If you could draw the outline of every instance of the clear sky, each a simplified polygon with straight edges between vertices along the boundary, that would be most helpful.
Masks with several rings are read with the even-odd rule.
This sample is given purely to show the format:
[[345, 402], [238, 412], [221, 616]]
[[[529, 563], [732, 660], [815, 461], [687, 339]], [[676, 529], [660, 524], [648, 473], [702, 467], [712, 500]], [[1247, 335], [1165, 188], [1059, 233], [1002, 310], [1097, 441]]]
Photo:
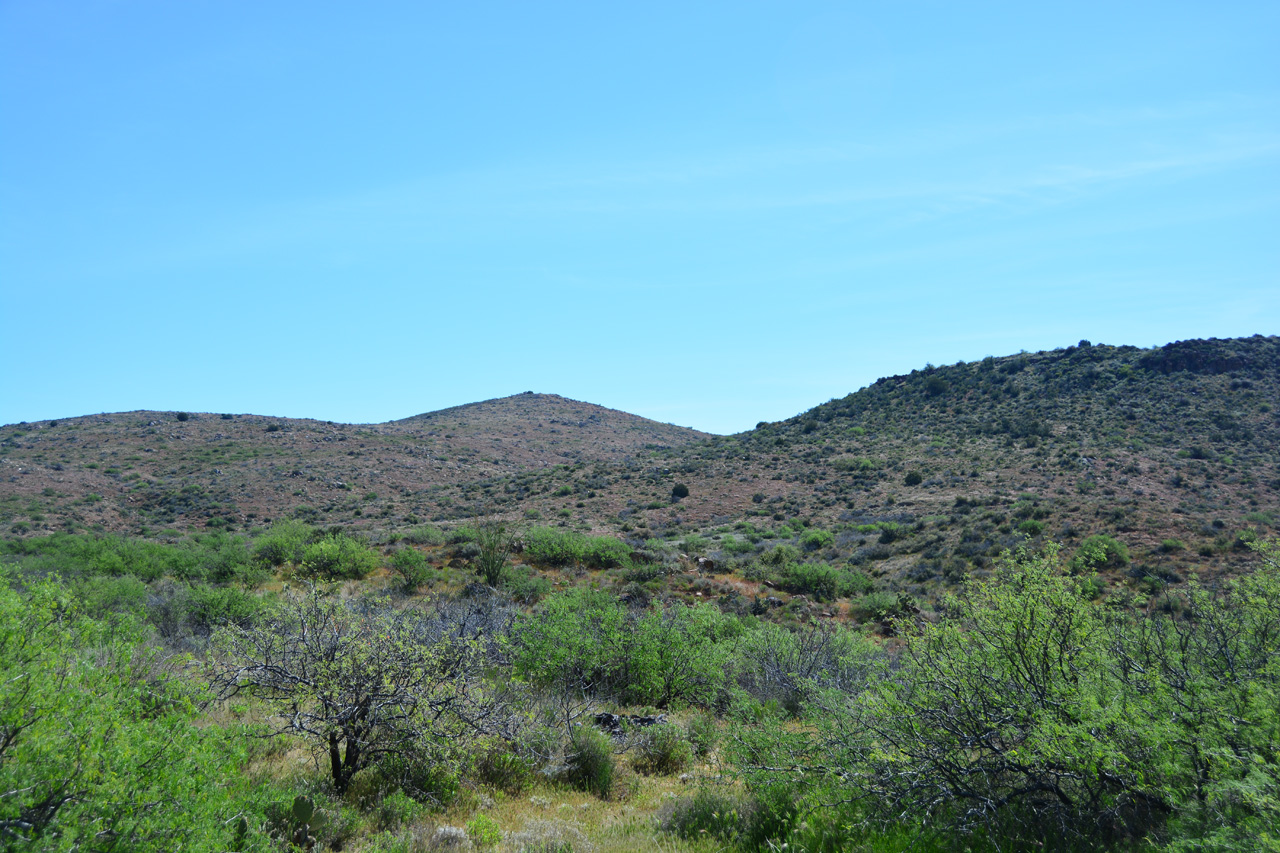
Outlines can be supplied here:
[[1180, 339], [1280, 333], [1280, 2], [753, 3], [353, 2], [0, 0], [0, 424], [142, 408], [265, 414], [370, 423], [534, 389], [709, 431], [732, 432], [793, 415], [885, 376], [935, 364], [1065, 346], [1080, 341], [1149, 346]]

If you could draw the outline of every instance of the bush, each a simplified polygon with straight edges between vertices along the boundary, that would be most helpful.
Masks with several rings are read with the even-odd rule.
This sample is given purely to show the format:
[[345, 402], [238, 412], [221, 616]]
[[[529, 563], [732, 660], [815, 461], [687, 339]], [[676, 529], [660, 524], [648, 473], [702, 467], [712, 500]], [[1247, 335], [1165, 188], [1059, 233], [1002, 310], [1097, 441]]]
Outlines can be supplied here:
[[585, 537], [573, 532], [544, 527], [533, 527], [523, 535], [523, 556], [529, 562], [539, 565], [554, 567], [576, 565], [582, 562], [585, 552], [586, 544]]
[[465, 825], [467, 835], [475, 846], [483, 850], [498, 845], [502, 840], [502, 833], [498, 824], [491, 818], [483, 814], [479, 814]]
[[499, 584], [509, 556], [515, 544], [514, 534], [510, 531], [505, 523], [497, 519], [488, 519], [477, 525], [475, 541], [479, 551], [476, 556], [477, 570], [488, 586], [495, 587]]
[[719, 642], [739, 630], [738, 624], [709, 603], [693, 607], [675, 606], [665, 611], [657, 607], [635, 615], [613, 596], [599, 590], [573, 589], [545, 598], [537, 612], [519, 618], [514, 628], [513, 668], [518, 676], [555, 689], [616, 697], [628, 703], [665, 707], [673, 703], [703, 704], [711, 701], [724, 681], [727, 651]]
[[392, 570], [401, 577], [406, 592], [412, 592], [425, 583], [429, 575], [429, 570], [425, 555], [411, 548], [402, 548], [393, 554], [390, 563]]
[[1078, 574], [1104, 569], [1123, 568], [1130, 564], [1130, 555], [1125, 544], [1109, 536], [1100, 534], [1088, 537], [1080, 546], [1071, 562], [1071, 569]]
[[426, 526], [413, 528], [402, 534], [402, 539], [410, 544], [436, 546], [445, 544], [445, 535], [437, 528]]
[[626, 566], [631, 562], [632, 549], [625, 543], [613, 537], [590, 537], [585, 540], [582, 560], [588, 566], [602, 569]]
[[719, 734], [714, 717], [708, 714], [700, 714], [693, 717], [688, 723], [686, 729], [687, 738], [696, 756], [701, 757], [708, 756], [714, 749], [719, 739]]
[[254, 559], [261, 564], [270, 567], [280, 567], [290, 563], [296, 564], [301, 562], [305, 545], [314, 539], [316, 533], [311, 526], [301, 521], [291, 519], [276, 522], [265, 536], [259, 538], [253, 552]]
[[534, 768], [530, 760], [512, 752], [508, 745], [500, 741], [485, 743], [478, 751], [475, 766], [475, 773], [478, 781], [511, 795], [519, 795], [533, 782]]
[[593, 794], [601, 799], [608, 799], [613, 787], [616, 765], [612, 740], [610, 736], [590, 726], [582, 726], [572, 730], [570, 752], [566, 759], [565, 781], [577, 788]]
[[305, 574], [330, 579], [362, 579], [374, 571], [381, 562], [378, 553], [361, 541], [342, 534], [332, 534], [305, 547], [302, 554], [301, 567]]
[[681, 483], [677, 483], [672, 490], [672, 501], [678, 501], [689, 496], [689, 490], [687, 486]]
[[809, 529], [802, 534], [799, 539], [800, 545], [805, 551], [815, 551], [830, 546], [834, 540], [833, 534], [828, 531], [816, 529]]
[[633, 763], [637, 770], [648, 775], [669, 775], [683, 771], [691, 762], [693, 757], [693, 750], [681, 731], [677, 726], [668, 723], [656, 725], [646, 729], [639, 734], [637, 743], [638, 755]]
[[687, 840], [694, 840], [709, 836], [732, 845], [737, 841], [742, 827], [747, 821], [750, 811], [748, 803], [733, 793], [708, 787], [700, 789], [690, 796], [668, 801], [658, 811], [659, 826], [662, 830]]
[[918, 471], [912, 471], [907, 473], [904, 479], [904, 484], [907, 486], [915, 486], [921, 484], [923, 481], [923, 477]]

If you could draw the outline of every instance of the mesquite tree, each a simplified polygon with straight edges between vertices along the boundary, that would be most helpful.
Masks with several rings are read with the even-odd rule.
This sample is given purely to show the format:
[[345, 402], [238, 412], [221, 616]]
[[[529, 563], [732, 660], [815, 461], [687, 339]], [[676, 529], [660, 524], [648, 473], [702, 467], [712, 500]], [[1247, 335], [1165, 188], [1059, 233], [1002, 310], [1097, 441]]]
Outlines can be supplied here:
[[248, 690], [274, 707], [275, 732], [293, 732], [310, 741], [320, 760], [327, 758], [335, 791], [344, 792], [355, 773], [386, 758], [410, 759], [425, 752], [445, 753], [463, 746], [500, 723], [503, 702], [480, 678], [494, 651], [477, 630], [442, 624], [441, 610], [359, 611], [314, 589], [287, 601], [274, 617], [250, 629], [229, 626], [216, 637], [211, 683], [224, 697]]

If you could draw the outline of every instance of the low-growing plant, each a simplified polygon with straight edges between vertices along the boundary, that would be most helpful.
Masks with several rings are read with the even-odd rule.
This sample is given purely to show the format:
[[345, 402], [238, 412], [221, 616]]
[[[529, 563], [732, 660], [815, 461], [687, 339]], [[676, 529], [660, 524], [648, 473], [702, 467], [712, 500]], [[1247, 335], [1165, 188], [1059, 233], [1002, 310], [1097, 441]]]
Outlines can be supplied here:
[[1073, 571], [1080, 573], [1112, 568], [1122, 568], [1130, 564], [1130, 555], [1124, 543], [1104, 534], [1089, 536], [1080, 546], [1070, 564]]
[[639, 771], [648, 775], [669, 775], [683, 771], [692, 762], [693, 750], [680, 729], [675, 724], [664, 723], [641, 730], [636, 736], [637, 755], [632, 764]]
[[749, 818], [750, 806], [748, 801], [728, 790], [711, 787], [702, 787], [690, 796], [670, 800], [663, 804], [658, 813], [659, 826], [665, 831], [687, 840], [699, 839], [708, 836], [733, 845], [739, 839], [742, 828]]
[[473, 845], [482, 850], [494, 847], [502, 841], [502, 832], [496, 821], [482, 813], [466, 823], [465, 827], [467, 834]]
[[616, 765], [612, 740], [608, 735], [590, 726], [581, 726], [574, 729], [571, 736], [569, 753], [566, 757], [565, 781], [577, 788], [593, 794], [601, 799], [609, 799], [613, 787]]
[[390, 561], [390, 567], [401, 578], [403, 587], [406, 592], [413, 592], [426, 582], [430, 572], [426, 558], [422, 553], [411, 548], [405, 547], [394, 552]]
[[692, 717], [686, 725], [686, 736], [695, 756], [700, 757], [706, 757], [715, 749], [720, 737], [715, 718], [711, 714], [701, 713]]
[[378, 553], [359, 540], [340, 533], [329, 535], [304, 547], [300, 568], [307, 575], [328, 579], [362, 579], [374, 571], [381, 561]]

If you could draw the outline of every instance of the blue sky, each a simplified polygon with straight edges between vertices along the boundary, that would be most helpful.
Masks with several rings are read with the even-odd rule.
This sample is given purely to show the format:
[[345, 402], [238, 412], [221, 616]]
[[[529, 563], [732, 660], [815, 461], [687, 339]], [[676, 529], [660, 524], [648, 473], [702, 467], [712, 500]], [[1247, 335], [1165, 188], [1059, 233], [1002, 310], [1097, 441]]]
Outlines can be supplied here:
[[790, 416], [886, 376], [924, 366], [1091, 341], [1149, 346], [1180, 339], [1280, 333], [1280, 3], [544, 3], [2, 2], [0, 33], [0, 423], [146, 408], [266, 414], [371, 423], [527, 390], [560, 394], [711, 432], [732, 432]]

